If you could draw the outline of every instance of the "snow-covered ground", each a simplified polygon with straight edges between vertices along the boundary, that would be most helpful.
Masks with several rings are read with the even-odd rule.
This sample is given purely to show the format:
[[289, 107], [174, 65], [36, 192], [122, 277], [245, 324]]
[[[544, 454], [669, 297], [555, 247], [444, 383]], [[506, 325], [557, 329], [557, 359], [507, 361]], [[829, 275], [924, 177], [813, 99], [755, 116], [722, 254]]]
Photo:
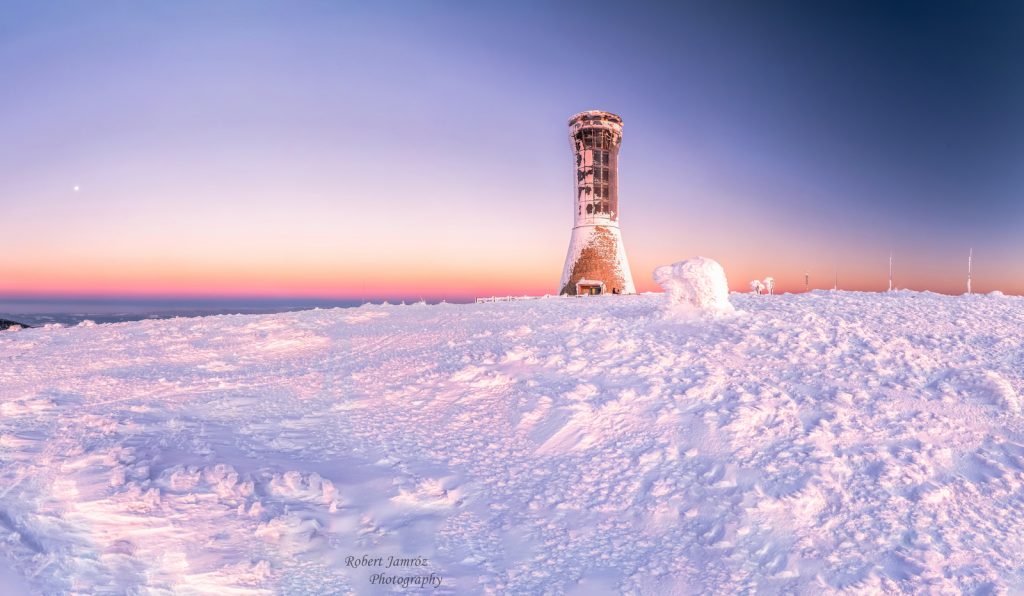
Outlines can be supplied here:
[[[430, 593], [724, 593], [930, 591], [979, 593], [1024, 590], [1024, 298], [815, 292], [780, 296], [731, 295], [739, 313], [712, 319], [663, 319], [660, 296], [617, 296], [463, 305], [374, 306], [254, 316], [222, 316], [0, 332], [0, 593], [385, 593], [417, 590], [372, 582], [375, 575], [435, 582]], [[385, 568], [391, 556], [411, 565]]]

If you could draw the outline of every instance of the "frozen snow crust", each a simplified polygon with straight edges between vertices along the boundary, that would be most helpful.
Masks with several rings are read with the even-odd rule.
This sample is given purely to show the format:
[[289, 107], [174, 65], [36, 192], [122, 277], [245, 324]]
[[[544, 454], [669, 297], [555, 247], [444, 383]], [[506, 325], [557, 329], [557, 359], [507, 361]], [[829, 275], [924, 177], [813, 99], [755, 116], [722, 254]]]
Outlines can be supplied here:
[[747, 316], [671, 323], [658, 315], [663, 296], [618, 296], [442, 306], [382, 306], [258, 316], [229, 316], [0, 332], [0, 585], [5, 593], [407, 593], [399, 585], [370, 585], [373, 566], [346, 566], [346, 557], [422, 557], [429, 562], [410, 571], [444, 578], [435, 593], [672, 593], [1019, 592], [1024, 589], [1024, 430], [1019, 397], [1024, 381], [1024, 299], [1009, 297], [814, 292], [806, 295], [731, 296]]

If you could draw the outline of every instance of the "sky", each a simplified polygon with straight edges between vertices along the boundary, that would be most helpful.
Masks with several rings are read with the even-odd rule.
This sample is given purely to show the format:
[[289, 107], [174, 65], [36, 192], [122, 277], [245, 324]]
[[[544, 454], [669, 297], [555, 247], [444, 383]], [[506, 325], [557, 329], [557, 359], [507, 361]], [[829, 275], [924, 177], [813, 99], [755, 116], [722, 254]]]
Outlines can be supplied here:
[[965, 291], [968, 251], [974, 249], [974, 290], [1024, 294], [1024, 4], [1014, 2], [685, 2], [677, 4], [611, 2], [20, 2], [0, 4], [0, 213], [0, 297], [418, 297], [455, 300], [494, 295], [556, 293], [572, 226], [573, 164], [567, 134], [567, 118], [588, 108], [612, 111], [625, 120], [619, 169], [620, 225], [638, 291], [658, 290], [650, 275], [656, 266], [699, 255], [722, 262], [733, 290], [749, 290], [749, 280], [773, 275], [781, 292], [817, 288], [885, 290], [891, 252], [896, 287], [952, 293]]

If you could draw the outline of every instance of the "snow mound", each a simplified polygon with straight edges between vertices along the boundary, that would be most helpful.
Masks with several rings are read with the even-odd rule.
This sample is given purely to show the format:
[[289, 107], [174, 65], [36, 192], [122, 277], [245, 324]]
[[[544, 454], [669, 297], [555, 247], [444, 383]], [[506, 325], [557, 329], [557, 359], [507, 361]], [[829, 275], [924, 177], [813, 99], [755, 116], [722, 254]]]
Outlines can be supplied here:
[[670, 312], [687, 312], [695, 309], [706, 312], [719, 313], [733, 312], [734, 308], [728, 297], [729, 292], [725, 272], [721, 265], [713, 259], [702, 257], [696, 257], [656, 268], [653, 274], [654, 281], [663, 287], [666, 299], [665, 309]]

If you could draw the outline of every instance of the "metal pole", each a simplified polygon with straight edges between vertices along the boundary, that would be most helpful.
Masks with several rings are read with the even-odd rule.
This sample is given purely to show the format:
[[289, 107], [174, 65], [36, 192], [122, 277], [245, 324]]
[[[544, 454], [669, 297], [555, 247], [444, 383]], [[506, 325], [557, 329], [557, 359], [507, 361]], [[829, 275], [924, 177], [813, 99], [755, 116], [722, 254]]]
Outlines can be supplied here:
[[968, 295], [972, 294], [972, 269], [973, 251], [972, 247], [969, 252], [968, 267], [967, 290]]
[[893, 275], [893, 267], [892, 252], [890, 252], [889, 259], [889, 271], [888, 290], [890, 293], [893, 289], [893, 285], [892, 281]]

